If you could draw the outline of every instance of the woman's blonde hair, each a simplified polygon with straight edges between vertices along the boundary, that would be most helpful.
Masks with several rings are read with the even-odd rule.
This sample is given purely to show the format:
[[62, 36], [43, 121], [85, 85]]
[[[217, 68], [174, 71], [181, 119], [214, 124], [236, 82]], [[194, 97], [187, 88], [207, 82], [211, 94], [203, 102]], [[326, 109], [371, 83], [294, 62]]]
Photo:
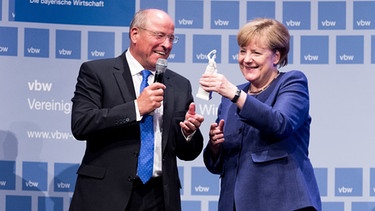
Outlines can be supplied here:
[[243, 26], [239, 31], [237, 35], [237, 41], [239, 46], [241, 47], [249, 45], [251, 41], [257, 40], [261, 40], [265, 42], [268, 48], [274, 52], [280, 52], [280, 59], [278, 63], [279, 67], [286, 66], [288, 63], [288, 58], [290, 35], [287, 28], [283, 24], [276, 20], [267, 18], [256, 18]]

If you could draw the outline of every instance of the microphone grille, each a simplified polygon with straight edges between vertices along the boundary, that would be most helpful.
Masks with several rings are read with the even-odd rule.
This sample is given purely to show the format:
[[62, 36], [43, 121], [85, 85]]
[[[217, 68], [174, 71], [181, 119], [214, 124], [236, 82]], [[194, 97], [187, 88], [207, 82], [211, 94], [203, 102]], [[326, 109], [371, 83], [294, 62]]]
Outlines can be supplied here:
[[167, 60], [162, 58], [159, 58], [157, 61], [156, 65], [156, 69], [158, 69], [158, 65], [160, 68], [166, 68], [168, 64]]

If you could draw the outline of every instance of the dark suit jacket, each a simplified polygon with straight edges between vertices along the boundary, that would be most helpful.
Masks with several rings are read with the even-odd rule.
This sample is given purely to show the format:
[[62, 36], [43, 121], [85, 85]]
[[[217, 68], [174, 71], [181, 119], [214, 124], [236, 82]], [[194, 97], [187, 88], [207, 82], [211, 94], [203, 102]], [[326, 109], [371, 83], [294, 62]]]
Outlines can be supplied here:
[[[71, 124], [73, 134], [77, 140], [86, 140], [86, 150], [80, 167], [77, 173], [78, 177], [70, 208], [70, 210], [85, 211], [124, 211], [131, 194], [133, 181], [136, 176], [138, 154], [140, 147], [140, 133], [139, 124], [136, 120], [134, 101], [136, 97], [132, 80], [125, 53], [116, 58], [91, 61], [82, 64], [77, 81], [75, 93], [73, 99], [72, 120]], [[199, 155], [203, 147], [203, 138], [201, 132], [197, 130], [191, 141], [187, 142], [181, 132], [179, 122], [184, 120], [189, 104], [193, 101], [191, 85], [187, 79], [168, 69], [164, 75], [164, 83], [167, 87], [164, 94], [164, 105], [162, 140], [162, 167], [165, 205], [167, 211], [181, 210], [180, 191], [181, 186], [178, 174], [176, 157], [182, 160], [193, 160]]]
[[[224, 119], [224, 135], [225, 140], [222, 145], [222, 149], [217, 160], [214, 160], [208, 149], [203, 152], [205, 164], [210, 172], [221, 175], [221, 189], [218, 210], [222, 211], [233, 210], [234, 202], [238, 211], [290, 211], [311, 206], [317, 210], [321, 210], [320, 196], [312, 165], [308, 157], [308, 152], [311, 118], [309, 114], [309, 99], [307, 79], [301, 71], [291, 71], [286, 73], [282, 73], [265, 91], [256, 96], [248, 95], [245, 104], [241, 110], [227, 98], [222, 98], [218, 113], [218, 119]], [[249, 88], [250, 82], [238, 87], [246, 92]]]

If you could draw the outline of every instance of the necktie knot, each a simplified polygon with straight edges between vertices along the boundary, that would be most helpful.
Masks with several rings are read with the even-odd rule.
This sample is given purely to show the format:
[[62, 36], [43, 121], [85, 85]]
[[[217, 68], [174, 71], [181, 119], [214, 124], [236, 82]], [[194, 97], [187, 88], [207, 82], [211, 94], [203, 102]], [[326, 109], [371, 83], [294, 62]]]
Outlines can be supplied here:
[[151, 76], [151, 71], [147, 70], [142, 70], [142, 74], [143, 78], [146, 78], [147, 79], [150, 74]]
[[143, 89], [148, 86], [148, 78], [151, 74], [151, 71], [147, 70], [143, 70], [141, 71], [142, 75], [142, 80], [140, 88], [141, 93]]

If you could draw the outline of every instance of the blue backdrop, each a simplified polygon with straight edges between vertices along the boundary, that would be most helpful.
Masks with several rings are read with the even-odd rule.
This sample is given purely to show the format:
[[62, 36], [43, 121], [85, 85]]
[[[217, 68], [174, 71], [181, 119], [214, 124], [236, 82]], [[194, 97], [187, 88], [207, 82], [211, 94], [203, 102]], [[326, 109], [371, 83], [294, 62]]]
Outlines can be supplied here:
[[[269, 17], [278, 19], [288, 27], [292, 36], [289, 58], [290, 64], [280, 70], [300, 69], [307, 75], [309, 82], [312, 123], [311, 127], [310, 156], [314, 166], [323, 202], [323, 211], [375, 211], [375, 139], [373, 133], [375, 114], [375, 69], [375, 1], [336, 0], [300, 1], [206, 0], [115, 0], [111, 1], [101, 0], [84, 1], [80, 0], [0, 0], [0, 211], [19, 211], [67, 210], [75, 183], [77, 169], [83, 154], [85, 143], [76, 141], [70, 131], [71, 100], [80, 64], [84, 61], [119, 56], [128, 46], [128, 26], [135, 11], [145, 8], [158, 8], [167, 11], [175, 21], [177, 35], [181, 39], [175, 45], [168, 60], [170, 68], [190, 79], [195, 95], [199, 86], [198, 81], [207, 64], [207, 55], [213, 48], [217, 50], [216, 60], [219, 73], [225, 74], [235, 85], [245, 82], [237, 64], [238, 51], [236, 35], [239, 28], [254, 17]], [[179, 171], [183, 186], [181, 192], [183, 211], [216, 211], [219, 191], [219, 177], [206, 171], [201, 156], [192, 162], [179, 162]], [[206, 117], [202, 128], [207, 137], [209, 125], [215, 120], [220, 97], [215, 93], [209, 102], [196, 97], [197, 111]]]

